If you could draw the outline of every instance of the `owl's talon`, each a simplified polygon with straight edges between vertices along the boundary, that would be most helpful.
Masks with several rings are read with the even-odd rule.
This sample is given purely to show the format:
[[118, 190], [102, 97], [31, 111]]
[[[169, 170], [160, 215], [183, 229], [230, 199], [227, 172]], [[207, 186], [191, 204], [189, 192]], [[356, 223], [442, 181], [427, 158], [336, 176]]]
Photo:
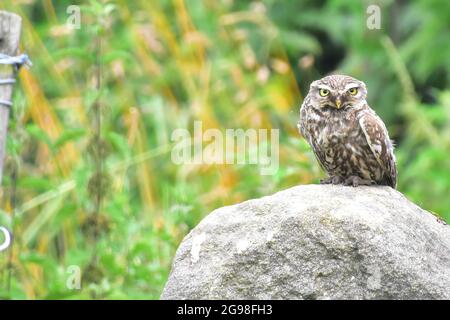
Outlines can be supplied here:
[[343, 182], [343, 178], [339, 177], [340, 176], [336, 176], [332, 178], [332, 184], [335, 185], [342, 184]]
[[374, 184], [374, 181], [366, 179], [361, 178], [357, 176], [351, 176], [344, 181], [344, 185], [349, 186], [357, 187], [360, 186], [369, 186]]
[[327, 179], [322, 179], [320, 180], [320, 184], [331, 184], [335, 185], [344, 183], [343, 182], [343, 179], [341, 177], [337, 176], [332, 176], [334, 177], [325, 178]]

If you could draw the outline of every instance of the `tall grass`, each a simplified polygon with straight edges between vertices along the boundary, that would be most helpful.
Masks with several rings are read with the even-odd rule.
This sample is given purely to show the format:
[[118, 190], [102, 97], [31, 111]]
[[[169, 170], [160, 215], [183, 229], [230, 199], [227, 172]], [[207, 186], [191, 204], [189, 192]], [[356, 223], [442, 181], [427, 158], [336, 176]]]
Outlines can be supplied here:
[[[23, 127], [23, 142], [10, 135], [10, 151], [15, 153], [19, 162], [15, 216], [15, 242], [12, 259], [12, 285], [9, 289], [2, 280], [1, 296], [15, 298], [157, 298], [167, 277], [172, 257], [183, 236], [207, 213], [217, 207], [270, 193], [288, 185], [311, 182], [319, 171], [312, 171], [305, 145], [296, 135], [295, 124], [300, 97], [294, 75], [274, 32], [275, 28], [264, 13], [232, 12], [229, 4], [199, 3], [187, 8], [185, 1], [159, 2], [138, 1], [129, 9], [125, 1], [118, 1], [113, 7], [106, 3], [95, 2], [82, 6], [82, 30], [70, 30], [65, 25], [65, 2], [39, 4], [8, 5], [7, 9], [18, 13], [24, 18], [23, 47], [34, 60], [34, 68], [21, 73], [21, 86], [16, 94], [15, 105], [24, 110], [23, 117], [14, 117], [15, 130]], [[175, 128], [192, 129], [193, 120], [201, 120], [205, 128], [280, 128], [284, 132], [281, 153], [284, 168], [274, 177], [261, 177], [257, 166], [211, 165], [175, 165], [171, 160], [171, 134]], [[83, 271], [83, 290], [70, 290], [65, 286], [70, 265], [80, 266]], [[100, 152], [104, 172], [110, 178], [105, 186], [100, 186], [97, 158]], [[96, 60], [98, 22], [106, 26], [101, 34], [102, 52], [100, 62]], [[266, 45], [262, 54], [251, 47], [248, 39], [253, 38]], [[96, 89], [98, 63], [102, 67], [100, 94]], [[4, 197], [5, 217], [11, 217], [11, 203]], [[101, 139], [97, 139], [98, 124], [92, 123], [101, 112]], [[12, 190], [14, 180], [6, 178], [4, 191]], [[101, 205], [96, 197], [101, 190]], [[1, 265], [8, 263], [1, 255]]]

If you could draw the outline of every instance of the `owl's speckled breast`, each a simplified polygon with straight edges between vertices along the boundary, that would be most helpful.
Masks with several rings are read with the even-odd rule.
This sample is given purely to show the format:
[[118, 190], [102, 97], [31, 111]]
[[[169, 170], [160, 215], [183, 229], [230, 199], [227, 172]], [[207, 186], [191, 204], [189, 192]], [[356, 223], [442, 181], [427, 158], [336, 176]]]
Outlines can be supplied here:
[[312, 112], [318, 115], [311, 117], [319, 120], [317, 122], [309, 120], [307, 125], [313, 133], [310, 137], [314, 152], [319, 159], [324, 168], [330, 176], [339, 176], [348, 177], [354, 175], [367, 179], [378, 180], [382, 178], [383, 172], [377, 161], [366, 142], [364, 134], [358, 123], [359, 115], [359, 110], [352, 109], [346, 110], [337, 110], [329, 108], [322, 110], [321, 115], [312, 107]]

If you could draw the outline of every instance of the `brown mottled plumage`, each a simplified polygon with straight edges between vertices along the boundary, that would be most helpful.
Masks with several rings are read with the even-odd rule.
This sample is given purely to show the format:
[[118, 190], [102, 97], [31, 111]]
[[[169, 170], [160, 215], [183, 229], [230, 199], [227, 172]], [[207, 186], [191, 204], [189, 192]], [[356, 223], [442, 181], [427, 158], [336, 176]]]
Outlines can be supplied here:
[[328, 174], [330, 178], [320, 181], [324, 183], [342, 184], [355, 186], [362, 185], [386, 185], [396, 188], [397, 174], [395, 158], [391, 141], [384, 123], [368, 105], [366, 101], [367, 90], [364, 83], [351, 77], [342, 75], [332, 75], [313, 82], [300, 110], [300, 120], [298, 126], [300, 132], [306, 139], [311, 146], [316, 157], [321, 166]]

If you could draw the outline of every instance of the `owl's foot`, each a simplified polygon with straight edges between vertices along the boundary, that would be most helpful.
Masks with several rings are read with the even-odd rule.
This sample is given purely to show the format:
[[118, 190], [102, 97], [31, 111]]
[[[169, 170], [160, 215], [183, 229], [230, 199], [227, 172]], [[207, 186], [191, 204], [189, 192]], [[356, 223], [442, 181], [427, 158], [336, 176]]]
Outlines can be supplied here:
[[321, 179], [320, 182], [320, 184], [332, 184], [334, 185], [341, 184], [345, 181], [344, 180], [342, 177], [338, 176], [333, 176], [325, 179]]
[[375, 183], [374, 181], [361, 178], [362, 177], [355, 176], [351, 176], [347, 178], [346, 178], [343, 185], [356, 187], [359, 186], [364, 185], [368, 186], [376, 184]]

